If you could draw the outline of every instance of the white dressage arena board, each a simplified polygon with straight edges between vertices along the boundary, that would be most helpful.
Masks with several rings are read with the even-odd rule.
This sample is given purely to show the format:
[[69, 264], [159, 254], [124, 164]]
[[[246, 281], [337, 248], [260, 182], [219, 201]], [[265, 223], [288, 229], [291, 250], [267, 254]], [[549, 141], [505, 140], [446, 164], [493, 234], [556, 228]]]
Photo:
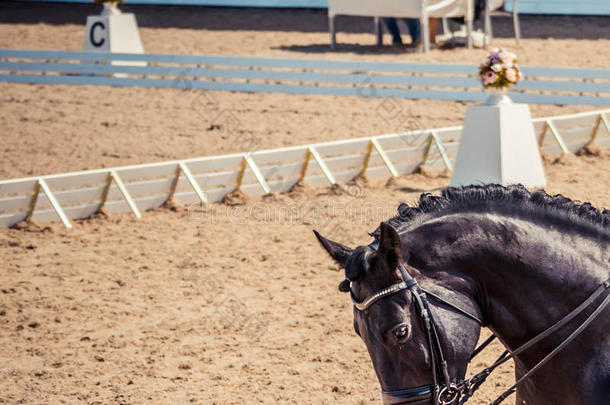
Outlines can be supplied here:
[[[362, 174], [372, 178], [386, 178], [409, 174], [424, 164], [429, 170], [450, 170], [456, 158], [462, 127], [443, 128], [415, 131], [253, 152], [120, 167], [0, 181], [0, 227], [13, 226], [29, 217], [40, 223], [60, 220], [69, 227], [72, 219], [85, 218], [98, 212], [103, 207], [108, 213], [133, 212], [138, 218], [144, 211], [158, 208], [171, 198], [185, 205], [221, 201], [224, 196], [238, 188], [251, 195], [263, 195], [270, 191], [280, 193], [288, 191], [299, 181], [314, 187], [323, 187], [338, 183], [346, 183]], [[531, 120], [542, 152], [553, 157], [576, 152], [593, 140], [599, 147], [610, 148], [610, 110], [584, 113]]]

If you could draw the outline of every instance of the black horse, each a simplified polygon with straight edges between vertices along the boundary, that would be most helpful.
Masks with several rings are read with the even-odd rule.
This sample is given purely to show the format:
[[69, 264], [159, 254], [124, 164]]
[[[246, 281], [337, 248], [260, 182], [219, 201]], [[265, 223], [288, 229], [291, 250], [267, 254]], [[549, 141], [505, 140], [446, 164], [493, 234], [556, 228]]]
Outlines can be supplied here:
[[456, 404], [465, 402], [496, 364], [468, 380], [464, 380], [469, 359], [475, 350], [481, 326], [489, 327], [508, 349], [497, 364], [513, 358], [518, 384], [503, 395], [497, 404], [516, 389], [517, 404], [539, 405], [576, 404], [610, 404], [610, 312], [607, 307], [610, 297], [610, 210], [599, 211], [589, 204], [578, 204], [560, 195], [551, 196], [543, 191], [530, 192], [521, 186], [484, 185], [445, 189], [441, 196], [422, 194], [417, 208], [401, 204], [398, 216], [383, 223], [372, 235], [376, 239], [369, 245], [351, 249], [316, 234], [323, 247], [345, 270], [345, 279], [338, 289], [350, 293], [354, 302], [354, 329], [364, 341], [381, 385], [383, 402], [387, 404], [410, 403]]

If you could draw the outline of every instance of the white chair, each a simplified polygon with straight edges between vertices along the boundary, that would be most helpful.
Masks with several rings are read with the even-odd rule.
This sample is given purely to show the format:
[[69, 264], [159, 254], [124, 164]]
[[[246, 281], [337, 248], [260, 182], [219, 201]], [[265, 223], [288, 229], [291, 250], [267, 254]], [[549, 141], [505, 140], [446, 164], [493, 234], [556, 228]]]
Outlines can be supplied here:
[[493, 33], [491, 21], [491, 16], [510, 16], [512, 15], [515, 39], [518, 45], [520, 45], [521, 35], [519, 18], [518, 13], [518, 0], [513, 0], [513, 9], [512, 13], [497, 9], [503, 9], [504, 1], [502, 0], [486, 0], [484, 12], [484, 29], [487, 41], [491, 42], [493, 37]]
[[[493, 33], [491, 17], [512, 17], [513, 21], [515, 37], [518, 46], [520, 43], [520, 37], [521, 37], [518, 13], [518, 0], [513, 0], [513, 8], [512, 12], [504, 11], [505, 0], [485, 0], [482, 12], [482, 17], [484, 22], [483, 27], [483, 31], [480, 36], [480, 42], [473, 37], [479, 32], [472, 33], [475, 46], [482, 47], [490, 44], [493, 38]], [[465, 30], [463, 26], [457, 31], [452, 31], [447, 18], [442, 18], [442, 29], [444, 38], [453, 40], [457, 37], [466, 37]]]
[[329, 27], [331, 35], [331, 49], [335, 49], [336, 43], [335, 15], [368, 16], [375, 18], [375, 29], [378, 45], [381, 45], [381, 38], [382, 32], [380, 22], [380, 17], [411, 18], [419, 18], [423, 43], [423, 51], [428, 52], [430, 48], [429, 25], [429, 18], [433, 17], [438, 18], [464, 17], [467, 28], [468, 47], [472, 49], [472, 41], [471, 37], [473, 16], [473, 0], [328, 0]]

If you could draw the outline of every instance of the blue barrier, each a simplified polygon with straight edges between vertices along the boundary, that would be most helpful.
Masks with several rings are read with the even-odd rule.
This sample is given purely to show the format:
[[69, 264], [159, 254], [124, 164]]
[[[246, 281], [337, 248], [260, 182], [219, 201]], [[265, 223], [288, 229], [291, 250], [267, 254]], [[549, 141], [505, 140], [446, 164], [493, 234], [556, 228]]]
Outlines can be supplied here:
[[[434, 99], [464, 101], [483, 101], [487, 96], [477, 79], [478, 68], [474, 65], [452, 64], [373, 62], [201, 55], [151, 54], [129, 54], [90, 52], [20, 50], [0, 49], [0, 81], [22, 83], [96, 85], [213, 90], [229, 91], [376, 97], [392, 97], [412, 99]], [[525, 78], [510, 93], [512, 99], [518, 102], [566, 105], [574, 104], [610, 106], [610, 69], [555, 68], [549, 67], [522, 67]]]

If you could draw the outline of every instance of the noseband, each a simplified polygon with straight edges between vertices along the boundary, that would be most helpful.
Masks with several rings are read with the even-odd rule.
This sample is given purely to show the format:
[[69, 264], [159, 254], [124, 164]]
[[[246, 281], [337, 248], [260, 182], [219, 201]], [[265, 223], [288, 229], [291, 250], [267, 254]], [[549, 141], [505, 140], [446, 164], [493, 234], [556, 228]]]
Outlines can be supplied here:
[[[397, 266], [403, 280], [371, 294], [362, 301], [358, 301], [350, 288], [350, 295], [355, 308], [360, 311], [364, 311], [380, 300], [403, 290], [409, 290], [414, 300], [421, 325], [426, 335], [429, 354], [432, 364], [432, 384], [428, 385], [398, 390], [387, 391], [381, 390], [382, 401], [384, 405], [406, 404], [426, 400], [430, 401], [435, 405], [460, 405], [465, 404], [496, 367], [511, 359], [561, 328], [591, 305], [594, 301], [610, 289], [610, 279], [606, 281], [585, 301], [563, 318], [544, 331], [511, 352], [506, 351], [490, 366], [466, 380], [451, 382], [447, 365], [440, 342], [435, 322], [429, 307], [427, 295], [450, 307], [483, 326], [483, 322], [479, 318], [421, 287], [415, 278], [410, 275], [403, 263], [399, 261]], [[489, 405], [497, 405], [513, 393], [518, 385], [546, 363], [580, 334], [602, 311], [610, 301], [610, 294], [604, 299], [582, 324], [558, 346], [546, 356], [494, 401]], [[495, 339], [494, 334], [473, 351], [469, 361], [473, 358]], [[373, 242], [370, 247], [377, 250], [377, 242]]]

